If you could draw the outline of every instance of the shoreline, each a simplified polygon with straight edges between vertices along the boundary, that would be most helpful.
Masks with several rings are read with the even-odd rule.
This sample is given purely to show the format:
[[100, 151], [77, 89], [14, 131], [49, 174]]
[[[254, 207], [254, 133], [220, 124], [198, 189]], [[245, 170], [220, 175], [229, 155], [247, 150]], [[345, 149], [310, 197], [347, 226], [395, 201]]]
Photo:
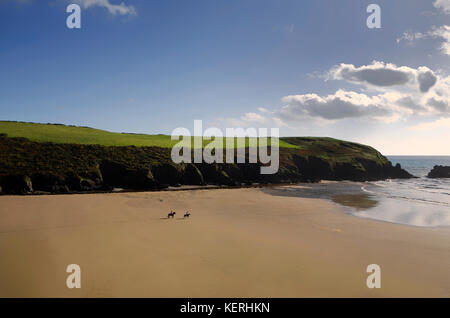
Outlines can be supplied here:
[[[149, 193], [168, 192], [187, 191], [208, 190], [231, 189], [263, 188], [293, 185], [302, 184], [302, 183], [283, 183], [263, 184], [255, 184], [249, 185], [238, 185], [234, 186], [222, 185], [206, 185], [202, 186], [192, 185], [182, 185], [178, 187], [170, 186], [166, 188], [146, 190], [125, 189], [111, 190], [101, 190], [79, 191], [72, 191], [64, 193], [60, 192], [55, 192], [35, 191], [27, 193], [22, 194], [0, 193], [0, 197], [22, 197], [45, 196], [63, 196], [78, 195], [101, 194], [109, 194], [132, 193]], [[322, 182], [321, 180], [316, 183]], [[309, 183], [303, 183], [304, 185]]]
[[[225, 185], [216, 185], [212, 184], [203, 186], [191, 185], [170, 186], [165, 188], [150, 190], [121, 189], [105, 190], [79, 191], [80, 192], [72, 191], [68, 193], [56, 193], [37, 191], [24, 194], [12, 194], [0, 193], [0, 198], [5, 197], [37, 197], [44, 196], [48, 197], [57, 196], [88, 195], [140, 193], [183, 192], [209, 190], [219, 190], [260, 189], [264, 192], [276, 196], [285, 196], [276, 192], [281, 188], [291, 188], [304, 189], [316, 186], [322, 186], [338, 185], [343, 186], [348, 185], [353, 187], [357, 186], [357, 190], [353, 189], [346, 190], [343, 194], [337, 194], [331, 195], [334, 190], [328, 191], [327, 196], [321, 195], [287, 195], [287, 197], [296, 197], [300, 198], [325, 200], [333, 205], [344, 213], [348, 215], [366, 220], [421, 228], [421, 227], [432, 228], [450, 228], [450, 225], [418, 225], [358, 215], [359, 210], [369, 210], [376, 207], [379, 199], [371, 192], [365, 189], [365, 186], [369, 185], [373, 182], [392, 180], [404, 180], [402, 179], [386, 179], [388, 180], [368, 181], [336, 180], [320, 180], [316, 182], [296, 182], [274, 183], [256, 183], [249, 185], [237, 185], [233, 186]], [[350, 198], [350, 202], [342, 202], [335, 198], [340, 196], [354, 197], [365, 196], [364, 200], [376, 202], [373, 206], [363, 207], [354, 198]]]
[[[119, 189], [117, 190], [99, 190], [62, 193], [53, 193], [40, 191], [23, 194], [10, 194], [0, 193], [0, 198], [5, 197], [50, 197], [57, 196], [90, 195], [113, 194], [113, 195], [135, 193], [154, 193], [195, 191], [222, 190], [259, 189], [268, 194], [276, 196], [281, 195], [276, 193], [277, 188], [289, 188], [287, 187], [302, 189], [313, 186], [322, 185], [358, 185], [357, 194], [354, 189], [346, 192], [347, 196], [356, 196], [360, 194], [372, 200], [374, 195], [364, 189], [364, 185], [372, 183], [372, 181], [333, 180], [321, 180], [316, 182], [295, 182], [258, 184], [229, 186], [227, 185], [211, 185], [199, 186], [181, 185], [177, 187], [172, 187], [150, 190]], [[401, 223], [397, 222], [358, 215], [357, 213], [361, 207], [357, 205], [349, 205], [335, 200], [333, 196], [301, 196], [303, 195], [292, 196], [288, 195], [287, 197], [295, 197], [299, 198], [325, 200], [347, 215], [365, 220], [420, 228], [424, 227], [429, 228], [450, 228], [450, 225], [431, 225], [425, 226]], [[371, 209], [371, 206], [366, 209]], [[352, 191], [355, 193], [350, 193]]]
[[[342, 183], [368, 183], [373, 181], [336, 180], [324, 180], [326, 179], [315, 182], [292, 182], [270, 183], [254, 183], [250, 185], [237, 185], [233, 186], [227, 185], [217, 185], [213, 184], [200, 186], [196, 185], [190, 185], [170, 186], [166, 188], [154, 189], [147, 189], [141, 190], [137, 189], [103, 190], [76, 191], [62, 192], [54, 192], [36, 191], [20, 194], [4, 193], [0, 193], [0, 197], [5, 197], [10, 196], [15, 197], [38, 196], [50, 196], [73, 195], [102, 194], [129, 193], [137, 193], [168, 192], [185, 191], [206, 190], [229, 189], [265, 188], [284, 186], [308, 185], [319, 184]], [[375, 180], [377, 181], [396, 180], [398, 179], [384, 179], [382, 180]]]

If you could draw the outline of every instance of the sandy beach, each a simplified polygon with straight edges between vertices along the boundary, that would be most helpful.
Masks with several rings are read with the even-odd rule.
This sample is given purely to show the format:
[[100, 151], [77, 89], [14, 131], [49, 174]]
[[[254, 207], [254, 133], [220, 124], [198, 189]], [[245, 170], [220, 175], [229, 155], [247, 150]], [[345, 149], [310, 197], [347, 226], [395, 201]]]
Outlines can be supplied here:
[[[0, 196], [0, 297], [450, 297], [450, 228], [420, 228], [365, 219], [346, 214], [339, 206], [326, 200], [275, 196], [258, 189], [195, 190], [188, 191], [42, 196]], [[66, 266], [77, 263], [81, 268], [82, 289], [67, 289], [66, 284]], [[366, 266], [374, 263], [381, 266], [381, 289], [368, 289], [366, 285]], [[167, 213], [172, 209], [178, 212], [174, 219], [167, 219]], [[183, 219], [183, 214], [188, 209], [192, 214], [190, 219]]]

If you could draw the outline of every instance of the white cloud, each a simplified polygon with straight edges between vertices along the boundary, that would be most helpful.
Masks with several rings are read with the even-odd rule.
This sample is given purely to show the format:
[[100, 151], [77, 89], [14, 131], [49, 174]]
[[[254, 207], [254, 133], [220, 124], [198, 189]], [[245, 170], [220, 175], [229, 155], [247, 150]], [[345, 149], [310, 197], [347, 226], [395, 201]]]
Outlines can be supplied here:
[[437, 111], [438, 112], [445, 114], [450, 114], [450, 104], [448, 99], [442, 98], [431, 97], [431, 98], [427, 100], [427, 105], [431, 107]]
[[402, 36], [398, 37], [396, 40], [397, 43], [401, 43], [399, 42], [404, 41], [412, 42], [416, 40], [421, 39], [427, 37], [427, 34], [426, 34], [419, 32], [413, 32], [409, 30], [403, 33]]
[[440, 46], [440, 50], [445, 54], [450, 56], [450, 26], [446, 25], [444, 25], [440, 27], [433, 30], [429, 32], [430, 36], [435, 38], [439, 38], [443, 41], [442, 42]]
[[335, 93], [324, 97], [314, 94], [291, 95], [282, 98], [282, 102], [287, 104], [276, 112], [277, 116], [286, 121], [293, 121], [300, 120], [306, 117], [316, 117], [328, 120], [335, 120], [347, 118], [370, 117], [375, 117], [379, 118], [388, 117], [393, 114], [388, 108], [384, 107], [382, 100], [378, 96], [372, 97], [362, 94], [350, 91], [339, 90]]
[[392, 101], [395, 103], [395, 104], [408, 110], [412, 113], [420, 114], [421, 113], [426, 112], [427, 109], [419, 102], [414, 99], [413, 97], [409, 96], [402, 96]]
[[446, 14], [450, 14], [450, 0], [436, 0], [433, 4], [435, 7], [441, 10]]
[[[427, 39], [431, 38], [440, 40], [439, 48], [442, 53], [446, 55], [450, 55], [450, 25], [443, 25], [438, 27], [433, 25], [432, 29], [424, 33], [422, 32], [417, 32], [405, 31], [401, 37], [397, 38], [397, 43], [404, 41], [411, 43], [418, 40], [423, 39]], [[436, 8], [440, 10], [445, 14], [450, 14], [450, 0], [436, 0], [433, 4]]]
[[254, 122], [263, 123], [267, 120], [261, 115], [253, 112], [248, 112], [250, 113], [246, 113], [243, 117], [242, 115], [241, 120], [248, 122]]
[[[295, 125], [313, 120], [317, 123], [326, 123], [349, 119], [357, 120], [362, 119], [388, 123], [407, 121], [411, 116], [418, 120], [426, 117], [435, 116], [446, 118], [450, 117], [450, 76], [444, 78], [427, 67], [412, 68], [407, 66], [398, 66], [388, 63], [375, 61], [371, 64], [357, 67], [352, 64], [341, 64], [334, 67], [328, 72], [327, 80], [338, 80], [350, 82], [360, 86], [360, 92], [341, 89], [332, 94], [320, 95], [313, 93], [304, 93], [286, 96], [281, 99], [282, 106], [271, 111], [264, 108], [258, 108], [259, 113], [250, 112], [236, 119], [228, 119], [229, 124], [244, 127], [251, 123], [257, 124], [274, 125], [278, 127], [290, 127], [285, 123], [291, 123]], [[367, 87], [374, 88], [368, 90]]]
[[450, 55], [450, 25], [444, 25], [439, 27], [434, 26], [430, 31], [423, 33], [419, 32], [413, 33], [409, 31], [404, 32], [402, 36], [397, 39], [397, 43], [400, 43], [402, 41], [407, 41], [409, 44], [417, 40], [424, 39], [437, 39], [441, 42], [439, 48], [443, 54]]
[[263, 113], [269, 113], [270, 111], [265, 108], [261, 107], [259, 107], [258, 110], [259, 111]]
[[137, 13], [136, 9], [131, 5], [126, 5], [123, 1], [119, 4], [113, 4], [108, 0], [73, 0], [71, 1], [79, 4], [84, 8], [86, 9], [92, 7], [102, 7], [108, 10], [108, 12], [114, 15], [136, 15]]
[[436, 83], [437, 78], [433, 72], [427, 67], [420, 67], [416, 69], [405, 66], [401, 66], [399, 67], [394, 64], [377, 61], [373, 61], [372, 64], [356, 67], [352, 64], [341, 64], [332, 68], [328, 74], [328, 79], [341, 80], [345, 80], [352, 83], [363, 84], [373, 87], [386, 87], [408, 85], [408, 84], [417, 85], [422, 93], [426, 93]]

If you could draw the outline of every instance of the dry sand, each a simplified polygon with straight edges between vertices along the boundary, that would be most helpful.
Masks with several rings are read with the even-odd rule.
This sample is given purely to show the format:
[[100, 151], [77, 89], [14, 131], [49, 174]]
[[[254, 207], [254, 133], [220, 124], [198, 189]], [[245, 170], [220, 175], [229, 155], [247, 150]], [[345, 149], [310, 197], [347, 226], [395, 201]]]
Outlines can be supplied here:
[[[0, 196], [0, 297], [316, 297], [392, 297], [401, 296], [450, 297], [450, 228], [421, 228], [378, 222], [347, 215], [336, 205], [324, 200], [273, 196], [258, 189], [224, 189], [169, 192], [69, 195], [55, 196]], [[67, 289], [66, 284], [66, 265], [74, 263], [81, 266], [81, 289]], [[373, 263], [381, 265], [381, 289], [367, 289], [366, 284], [366, 266]], [[166, 219], [167, 213], [172, 209], [179, 212], [174, 219]], [[193, 214], [189, 220], [182, 219], [182, 214], [187, 209]]]

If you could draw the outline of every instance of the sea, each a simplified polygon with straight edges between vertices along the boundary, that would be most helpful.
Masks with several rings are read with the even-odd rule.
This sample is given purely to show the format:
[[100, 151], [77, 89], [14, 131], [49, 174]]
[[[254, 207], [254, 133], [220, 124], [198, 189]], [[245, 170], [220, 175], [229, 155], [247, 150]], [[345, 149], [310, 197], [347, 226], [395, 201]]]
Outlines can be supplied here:
[[450, 156], [388, 156], [388, 158], [394, 165], [398, 163], [406, 170], [418, 178], [402, 180], [394, 179], [383, 181], [371, 182], [367, 185], [362, 185], [362, 190], [379, 202], [374, 208], [365, 210], [358, 214], [359, 216], [397, 223], [419, 226], [430, 226], [434, 227], [443, 226], [450, 226], [450, 179], [446, 178], [440, 179], [432, 179], [426, 177], [429, 171], [436, 165], [450, 166]]
[[323, 182], [315, 184], [306, 184], [296, 187], [283, 187], [266, 190], [273, 195], [293, 196], [328, 199], [344, 208], [347, 212], [355, 216], [381, 221], [421, 227], [450, 227], [450, 178], [432, 179], [425, 177], [435, 165], [450, 166], [450, 156], [387, 156], [393, 165], [399, 163], [402, 167], [418, 178], [410, 179], [389, 179], [384, 181], [368, 182]]

